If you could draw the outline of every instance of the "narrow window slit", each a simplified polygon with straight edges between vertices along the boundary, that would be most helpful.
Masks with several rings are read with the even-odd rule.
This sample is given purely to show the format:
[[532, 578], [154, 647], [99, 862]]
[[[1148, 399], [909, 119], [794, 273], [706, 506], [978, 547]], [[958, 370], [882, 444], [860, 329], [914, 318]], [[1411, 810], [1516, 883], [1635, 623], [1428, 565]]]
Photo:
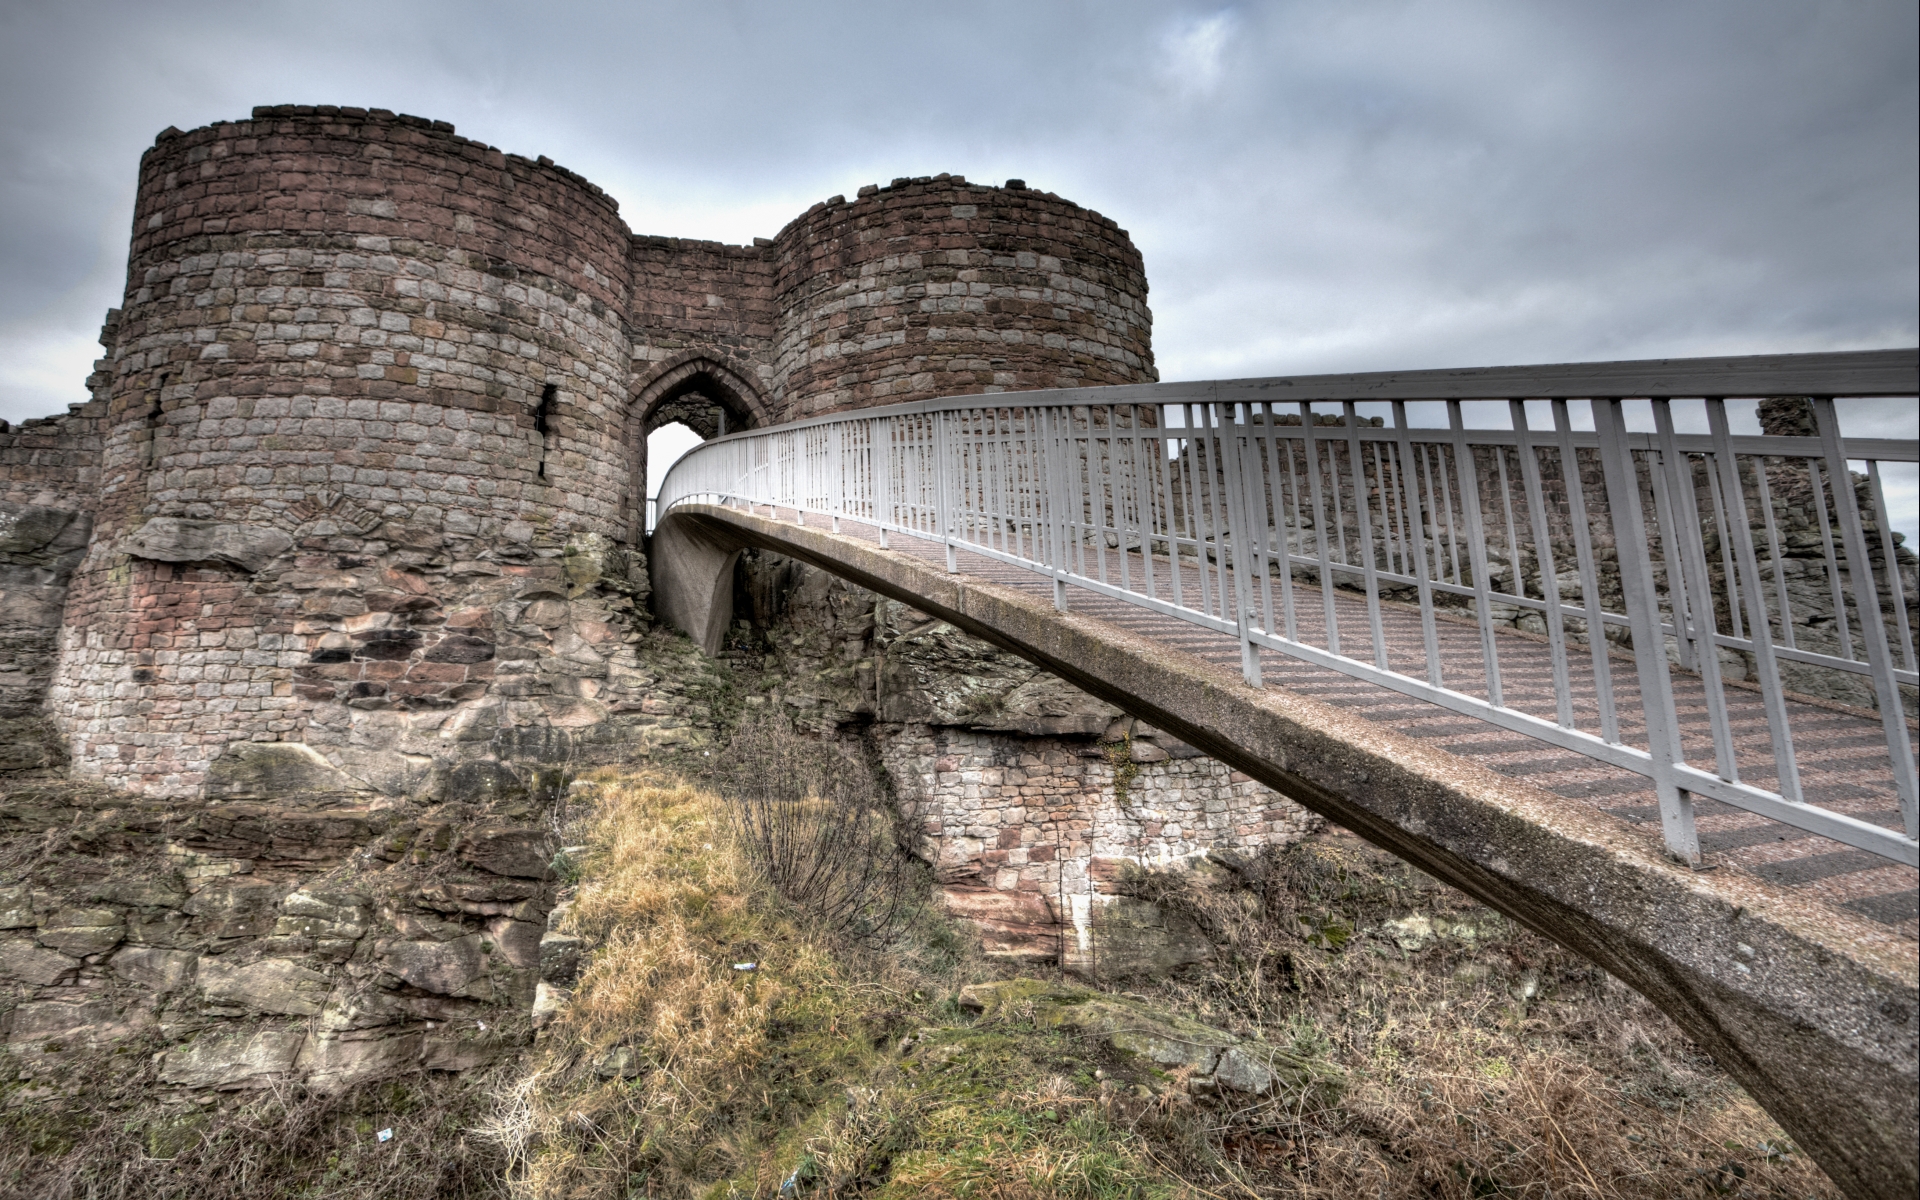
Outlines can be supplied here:
[[548, 448], [551, 419], [557, 405], [557, 385], [549, 384], [544, 387], [540, 402], [535, 412], [535, 427], [541, 442], [538, 464], [538, 477], [544, 480], [547, 476], [546, 461]]

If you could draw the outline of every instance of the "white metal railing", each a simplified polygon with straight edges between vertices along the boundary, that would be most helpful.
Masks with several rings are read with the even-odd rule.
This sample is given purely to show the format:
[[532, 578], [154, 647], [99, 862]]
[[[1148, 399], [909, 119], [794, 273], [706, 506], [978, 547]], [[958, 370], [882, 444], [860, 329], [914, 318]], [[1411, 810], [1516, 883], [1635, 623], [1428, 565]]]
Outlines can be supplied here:
[[[841, 518], [945, 545], [949, 571], [960, 547], [1050, 577], [1059, 609], [1074, 585], [1238, 638], [1248, 682], [1261, 683], [1260, 649], [1332, 669], [1640, 774], [1652, 780], [1671, 852], [1697, 862], [1692, 796], [1708, 796], [1913, 866], [1916, 862], [1914, 557], [1896, 544], [1882, 466], [1920, 462], [1916, 441], [1840, 438], [1837, 402], [1920, 393], [1920, 357], [1900, 350], [1130, 386], [973, 396], [851, 412], [712, 440], [681, 458], [661, 484], [659, 514], [690, 502], [769, 506], [839, 526]], [[1824, 807], [1803, 785], [1794, 721], [1825, 710], [1797, 702], [1809, 691], [1878, 713], [1901, 830]], [[1809, 396], [1810, 436], [1734, 435], [1727, 400]], [[1477, 625], [1477, 662], [1443, 653], [1442, 627]], [[1764, 706], [1764, 732], [1729, 715], [1741, 689]]]

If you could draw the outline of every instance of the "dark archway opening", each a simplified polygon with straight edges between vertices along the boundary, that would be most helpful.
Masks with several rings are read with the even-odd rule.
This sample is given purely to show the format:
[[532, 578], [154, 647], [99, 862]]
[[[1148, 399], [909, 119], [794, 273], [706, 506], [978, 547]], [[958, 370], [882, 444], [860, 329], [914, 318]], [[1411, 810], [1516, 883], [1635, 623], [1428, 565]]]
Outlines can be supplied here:
[[674, 461], [700, 442], [756, 426], [758, 422], [756, 397], [750, 395], [740, 381], [716, 366], [697, 362], [670, 372], [638, 398], [642, 408], [637, 429], [635, 496], [640, 497], [644, 532], [650, 535], [656, 518], [654, 503], [660, 484]]

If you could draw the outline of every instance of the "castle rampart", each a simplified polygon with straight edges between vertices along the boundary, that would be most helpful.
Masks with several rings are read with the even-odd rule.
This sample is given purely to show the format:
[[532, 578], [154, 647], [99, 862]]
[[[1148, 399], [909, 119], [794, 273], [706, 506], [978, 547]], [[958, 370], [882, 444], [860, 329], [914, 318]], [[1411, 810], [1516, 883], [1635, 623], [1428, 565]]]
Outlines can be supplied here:
[[141, 163], [125, 302], [108, 325], [92, 402], [65, 416], [0, 432], [0, 482], [6, 502], [71, 513], [92, 526], [60, 608], [58, 662], [33, 668], [76, 774], [155, 795], [195, 794], [232, 742], [294, 742], [318, 748], [351, 786], [407, 780], [499, 747], [472, 729], [516, 730], [542, 744], [627, 738], [645, 705], [622, 682], [620, 622], [644, 620], [645, 434], [672, 419], [706, 434], [842, 408], [948, 394], [1153, 379], [1141, 257], [1114, 223], [1049, 194], [944, 176], [900, 180], [815, 206], [775, 236], [744, 247], [631, 234], [610, 197], [575, 173], [462, 138], [447, 123], [354, 108], [279, 105], [242, 121], [163, 133]]

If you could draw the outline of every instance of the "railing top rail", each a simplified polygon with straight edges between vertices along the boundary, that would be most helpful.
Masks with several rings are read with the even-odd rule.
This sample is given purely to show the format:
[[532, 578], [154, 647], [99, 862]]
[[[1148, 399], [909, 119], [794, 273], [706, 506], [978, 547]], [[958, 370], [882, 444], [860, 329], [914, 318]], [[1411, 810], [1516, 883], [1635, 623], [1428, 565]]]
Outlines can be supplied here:
[[[1316, 375], [1035, 390], [947, 397], [896, 405], [845, 410], [769, 428], [794, 429], [843, 420], [1010, 406], [1284, 402], [1637, 398], [1750, 398], [1783, 395], [1863, 397], [1920, 395], [1920, 346], [1882, 350], [1622, 361]], [[706, 444], [765, 433], [764, 428], [727, 435]]]

